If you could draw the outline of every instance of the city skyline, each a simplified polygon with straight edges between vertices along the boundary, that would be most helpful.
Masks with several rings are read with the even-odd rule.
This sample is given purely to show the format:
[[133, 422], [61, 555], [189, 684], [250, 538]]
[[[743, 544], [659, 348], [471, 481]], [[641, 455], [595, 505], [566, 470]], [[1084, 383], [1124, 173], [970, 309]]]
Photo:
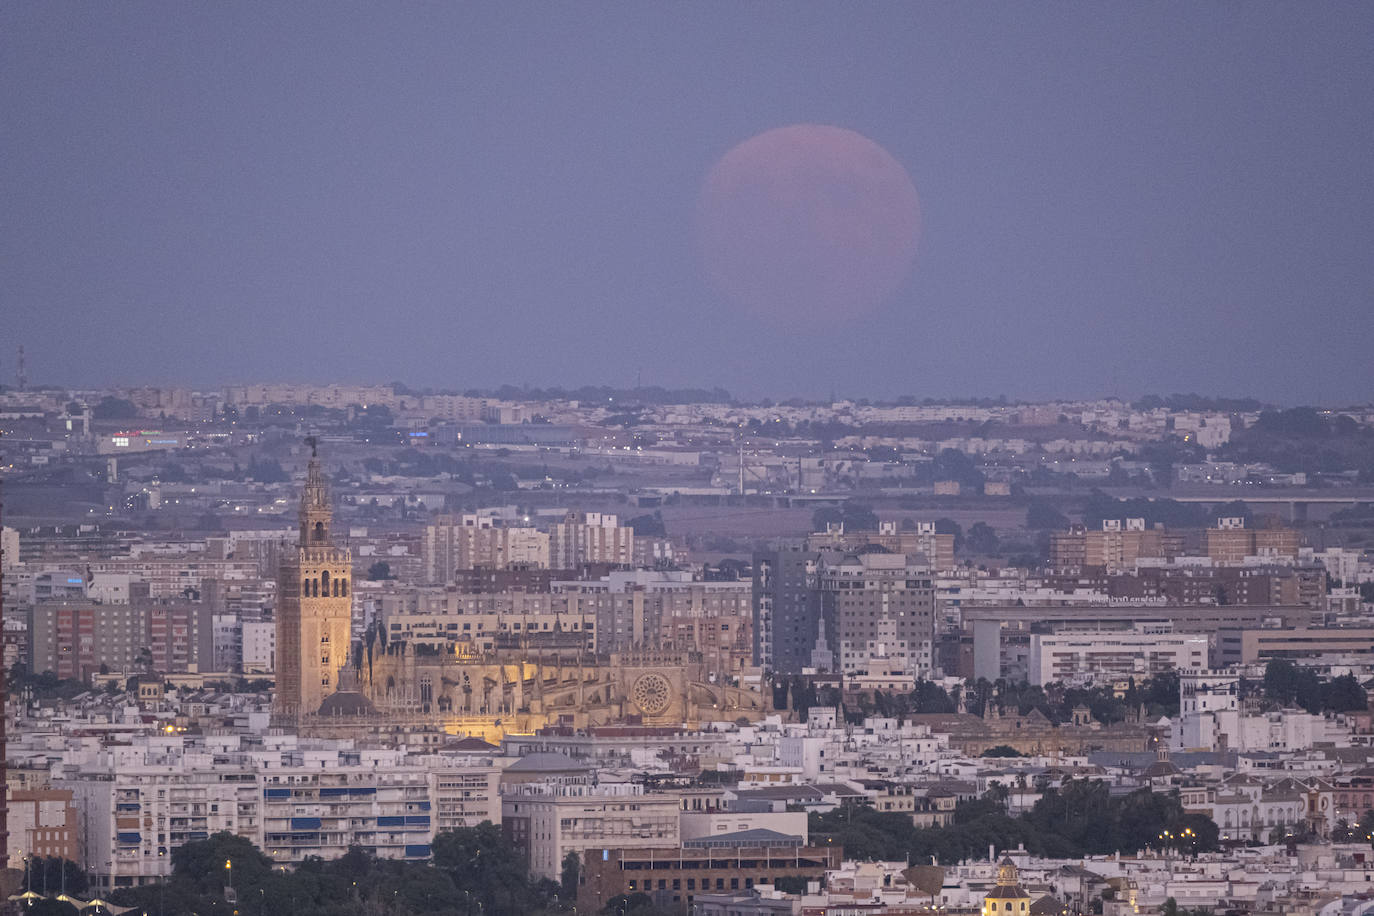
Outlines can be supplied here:
[[27, 916], [1351, 916], [1374, 912], [1374, 330], [1374, 3], [1284, 0], [844, 3], [229, 2], [29, 0], [0, 10], [0, 728], [0, 899]]

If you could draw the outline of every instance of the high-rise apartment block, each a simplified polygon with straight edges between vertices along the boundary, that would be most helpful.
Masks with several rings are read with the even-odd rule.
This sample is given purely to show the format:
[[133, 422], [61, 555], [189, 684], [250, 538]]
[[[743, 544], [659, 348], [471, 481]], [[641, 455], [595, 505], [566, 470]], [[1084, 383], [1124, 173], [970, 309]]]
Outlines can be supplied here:
[[1171, 558], [1181, 555], [1184, 550], [1184, 540], [1181, 534], [1167, 531], [1161, 527], [1147, 528], [1143, 518], [1103, 520], [1101, 530], [1085, 531], [1081, 527], [1065, 532], [1051, 534], [1050, 551], [1050, 565], [1059, 568], [1099, 567], [1114, 570], [1133, 568], [1139, 559], [1146, 558]]
[[544, 568], [550, 566], [550, 535], [531, 527], [505, 527], [496, 524], [492, 518], [475, 514], [468, 514], [460, 517], [442, 516], [426, 528], [421, 548], [425, 581], [434, 584], [450, 584], [461, 571], [477, 569]]
[[630, 566], [634, 559], [634, 532], [632, 528], [620, 525], [616, 515], [597, 513], [569, 513], [564, 520], [551, 526], [549, 534], [549, 565], [561, 569], [574, 569], [587, 564], [607, 564]]
[[34, 672], [51, 671], [59, 677], [85, 680], [102, 670], [129, 671], [145, 665], [164, 674], [213, 669], [213, 616], [208, 605], [184, 600], [159, 601], [142, 599], [120, 604], [60, 600], [35, 602], [29, 613], [29, 658]]
[[1263, 557], [1296, 559], [1299, 552], [1299, 538], [1297, 530], [1281, 527], [1254, 529], [1246, 527], [1243, 518], [1220, 518], [1216, 527], [1207, 529], [1204, 533], [1204, 546], [1207, 557], [1219, 565], [1240, 565], [1249, 557]]
[[827, 641], [835, 654], [835, 670], [852, 675], [892, 675], [923, 676], [933, 671], [935, 627], [934, 590], [929, 567], [915, 563], [904, 554], [868, 553], [822, 556], [815, 580]]
[[810, 665], [812, 651], [818, 638], [819, 601], [809, 586], [809, 579], [814, 573], [818, 554], [797, 543], [785, 543], [754, 554], [752, 586], [754, 662], [778, 674], [797, 674]]

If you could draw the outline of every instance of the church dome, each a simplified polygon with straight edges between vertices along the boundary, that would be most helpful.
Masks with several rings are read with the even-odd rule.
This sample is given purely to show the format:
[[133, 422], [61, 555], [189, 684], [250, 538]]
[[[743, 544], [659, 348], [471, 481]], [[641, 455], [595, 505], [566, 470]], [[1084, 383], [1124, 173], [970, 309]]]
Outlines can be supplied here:
[[360, 693], [351, 691], [339, 691], [325, 698], [320, 707], [319, 712], [320, 717], [361, 716], [375, 715], [377, 711], [371, 702]]

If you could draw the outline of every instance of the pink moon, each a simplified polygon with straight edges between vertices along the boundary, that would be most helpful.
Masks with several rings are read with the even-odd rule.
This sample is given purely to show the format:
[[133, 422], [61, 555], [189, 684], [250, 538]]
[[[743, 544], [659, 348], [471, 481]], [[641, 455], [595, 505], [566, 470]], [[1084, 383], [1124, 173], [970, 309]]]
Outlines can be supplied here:
[[706, 176], [698, 201], [697, 228], [705, 270], [713, 286], [737, 304], [763, 318], [799, 322], [808, 327], [868, 315], [893, 297], [913, 268], [920, 231], [920, 209], [917, 191], [903, 166], [877, 143], [851, 130], [827, 125], [801, 124], [769, 130], [737, 145], [721, 158]]

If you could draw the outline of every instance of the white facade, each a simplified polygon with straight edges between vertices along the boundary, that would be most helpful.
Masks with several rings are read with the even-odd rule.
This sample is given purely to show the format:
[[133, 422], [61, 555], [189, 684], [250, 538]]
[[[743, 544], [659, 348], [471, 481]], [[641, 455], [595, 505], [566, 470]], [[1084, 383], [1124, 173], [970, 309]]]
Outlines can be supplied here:
[[1348, 737], [1343, 728], [1321, 716], [1294, 709], [1247, 715], [1239, 701], [1239, 674], [1233, 669], [1212, 670], [1192, 669], [1180, 672], [1180, 714], [1172, 724], [1171, 743], [1176, 750], [1286, 751], [1307, 749], [1320, 741], [1348, 745]]
[[189, 747], [180, 737], [135, 739], [135, 743], [75, 754], [71, 763], [59, 764], [53, 787], [70, 789], [82, 833], [81, 864], [102, 888], [139, 885], [170, 874], [172, 849], [225, 830], [250, 840], [275, 862], [294, 866], [309, 857], [337, 858], [356, 844], [383, 858], [419, 860], [429, 858], [432, 839], [439, 830], [500, 820], [499, 768], [491, 758], [444, 754], [414, 755], [401, 750], [353, 749], [346, 743], [320, 741], [298, 749], [294, 738], [280, 737], [281, 747], [241, 751], [237, 737], [222, 736]]
[[272, 673], [275, 669], [275, 623], [271, 621], [244, 621], [241, 625], [241, 637], [242, 641], [241, 656], [244, 673]]
[[675, 796], [646, 796], [641, 785], [621, 783], [595, 785], [585, 784], [528, 783], [505, 786], [502, 802], [502, 821], [517, 844], [526, 845], [532, 875], [557, 881], [564, 856], [569, 852], [584, 854], [587, 849], [670, 847], [679, 846], [679, 802]]
[[129, 574], [109, 573], [94, 573], [87, 586], [87, 597], [91, 600], [107, 604], [127, 604], [130, 599], [130, 586], [133, 581], [137, 581], [135, 577]]
[[1122, 632], [1062, 632], [1051, 634], [1033, 634], [1030, 638], [1028, 681], [1040, 687], [1050, 683], [1095, 684], [1132, 676], [1146, 678], [1164, 671], [1204, 666], [1208, 660], [1209, 640], [1205, 635], [1137, 630]]
[[549, 566], [556, 569], [574, 569], [589, 563], [604, 563], [627, 566], [634, 562], [634, 529], [620, 525], [616, 515], [597, 513], [586, 513], [579, 516], [572, 516], [551, 526], [549, 533]]
[[0, 563], [6, 568], [17, 566], [20, 562], [20, 537], [17, 529], [2, 527], [0, 531]]
[[680, 817], [680, 832], [682, 841], [749, 830], [764, 829], [790, 836], [800, 836], [804, 843], [808, 842], [808, 814], [803, 811], [738, 812], [734, 811], [709, 811], [705, 812], [683, 812]]

